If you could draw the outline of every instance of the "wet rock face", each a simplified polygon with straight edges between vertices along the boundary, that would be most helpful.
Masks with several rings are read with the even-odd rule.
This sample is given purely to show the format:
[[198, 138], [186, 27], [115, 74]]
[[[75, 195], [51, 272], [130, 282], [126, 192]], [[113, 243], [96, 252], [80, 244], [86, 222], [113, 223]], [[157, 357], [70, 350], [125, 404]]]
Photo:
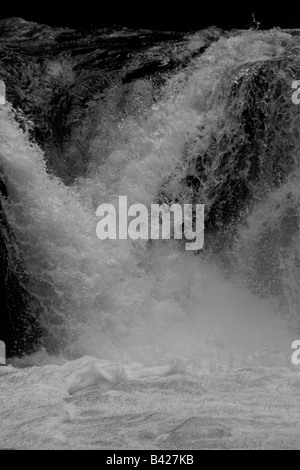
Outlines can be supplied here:
[[279, 60], [267, 60], [246, 64], [231, 72], [223, 79], [224, 87], [221, 92], [226, 104], [225, 120], [221, 124], [219, 128], [219, 141], [213, 134], [211, 143], [205, 155], [200, 155], [197, 162], [197, 168], [201, 171], [204, 159], [209, 157], [211, 161], [217, 160], [217, 151], [221, 156], [219, 166], [215, 172], [215, 180], [222, 183], [213, 184], [209, 190], [208, 199], [214, 201], [209, 218], [209, 222], [212, 227], [218, 225], [222, 226], [235, 221], [243, 211], [262, 198], [269, 192], [281, 186], [287, 179], [297, 164], [299, 152], [299, 140], [298, 136], [299, 114], [291, 99], [292, 92], [291, 85], [295, 77], [300, 77], [300, 66], [298, 58], [290, 57]]
[[6, 343], [7, 352], [7, 356], [19, 355], [31, 352], [40, 344], [42, 333], [38, 320], [39, 304], [30, 294], [30, 287], [28, 278], [22, 266], [22, 260], [19, 255], [17, 243], [11, 230], [8, 224], [2, 204], [3, 199], [8, 196], [3, 178], [0, 175], [0, 308], [0, 339]]
[[[188, 189], [191, 200], [195, 203], [206, 203], [206, 232], [224, 231], [234, 229], [256, 202], [285, 183], [298, 164], [299, 160], [299, 108], [293, 104], [291, 83], [300, 75], [300, 64], [298, 55], [287, 54], [280, 59], [255, 61], [230, 69], [222, 78], [221, 85], [212, 98], [212, 105], [221, 103], [223, 107], [223, 116], [218, 119], [211, 128], [206, 149], [202, 149], [203, 131], [199, 130], [199, 150], [193, 147], [193, 158], [187, 171], [187, 176], [181, 181], [182, 193], [179, 192], [179, 199]], [[170, 184], [174, 175], [172, 175], [164, 187], [163, 197], [172, 202], [168, 197]], [[196, 144], [192, 142], [187, 144], [186, 152]], [[221, 236], [221, 245], [224, 246], [224, 240]], [[229, 238], [233, 239], [231, 231]]]

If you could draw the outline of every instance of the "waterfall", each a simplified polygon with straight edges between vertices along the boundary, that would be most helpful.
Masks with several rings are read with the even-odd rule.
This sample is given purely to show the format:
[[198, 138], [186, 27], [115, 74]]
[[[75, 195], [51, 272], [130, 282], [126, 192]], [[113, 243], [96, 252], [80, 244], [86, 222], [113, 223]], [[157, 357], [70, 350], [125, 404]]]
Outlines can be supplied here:
[[[69, 185], [49, 171], [43, 151], [31, 140], [29, 130], [19, 127], [11, 104], [0, 107], [0, 162], [8, 194], [2, 204], [29, 277], [28, 291], [38, 304], [44, 344], [49, 352], [63, 351], [72, 356], [91, 354], [103, 358], [153, 361], [160, 356], [198, 354], [205, 349], [233, 346], [242, 351], [271, 344], [280, 347], [289, 341], [288, 327], [297, 325], [299, 245], [298, 113], [291, 99], [291, 81], [299, 71], [298, 63], [285, 52], [292, 39], [289, 34], [274, 30], [269, 32], [249, 31], [216, 41], [202, 54], [195, 57], [187, 67], [169, 74], [156, 93], [151, 79], [137, 78], [129, 88], [127, 84], [111, 84], [95, 101], [81, 124], [82, 128], [91, 132], [87, 150], [91, 156], [86, 172]], [[103, 203], [117, 204], [119, 195], [127, 195], [129, 204], [141, 203], [147, 206], [155, 202], [205, 204], [206, 240], [204, 249], [196, 254], [186, 252], [180, 241], [99, 240], [96, 235], [96, 208]]]

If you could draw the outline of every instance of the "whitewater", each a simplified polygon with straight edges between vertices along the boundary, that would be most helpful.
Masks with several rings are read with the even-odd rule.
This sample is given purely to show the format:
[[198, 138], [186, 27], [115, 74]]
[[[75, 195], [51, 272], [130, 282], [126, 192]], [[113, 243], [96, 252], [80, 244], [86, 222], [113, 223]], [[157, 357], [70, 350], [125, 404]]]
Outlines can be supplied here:
[[[285, 172], [286, 177], [271, 185], [269, 156], [271, 141], [261, 142], [260, 155], [263, 169], [261, 179], [248, 184], [255, 197], [247, 207], [243, 206], [228, 231], [209, 230], [205, 241], [207, 249], [195, 254], [184, 249], [184, 244], [175, 240], [99, 240], [96, 235], [96, 208], [103, 203], [117, 204], [119, 195], [128, 196], [128, 204], [141, 203], [147, 206], [158, 201], [195, 202], [195, 191], [186, 181], [186, 176], [197, 178], [198, 155], [203, 153], [203, 179], [196, 195], [209, 213], [218, 197], [219, 188], [228, 187], [228, 179], [250, 174], [250, 165], [235, 167], [235, 160], [246, 162], [248, 154], [240, 160], [238, 145], [245, 138], [239, 127], [239, 118], [228, 119], [229, 84], [235, 83], [239, 92], [230, 100], [239, 109], [251, 97], [243, 79], [252, 63], [281, 60], [291, 38], [288, 34], [274, 30], [270, 32], [246, 31], [233, 37], [220, 39], [186, 69], [168, 76], [154, 104], [149, 98], [149, 83], [142, 79], [137, 82], [122, 116], [117, 113], [121, 87], [111, 86], [95, 111], [99, 125], [90, 141], [91, 161], [89, 171], [69, 186], [48, 170], [42, 150], [30, 139], [29, 124], [20, 127], [10, 103], [0, 106], [0, 170], [4, 175], [9, 197], [3, 199], [2, 203], [30, 279], [30, 294], [39, 301], [43, 339], [37, 351], [31, 355], [8, 359], [8, 365], [0, 368], [0, 449], [7, 449], [300, 449], [299, 367], [292, 363], [292, 342], [299, 339], [298, 306], [299, 253], [298, 226], [287, 226], [285, 216], [291, 211], [299, 217], [299, 179], [297, 117], [292, 101], [285, 121], [288, 137], [294, 143], [293, 152], [285, 159], [274, 136], [274, 160], [277, 164], [276, 175]], [[265, 101], [266, 131], [275, 129], [278, 105]], [[277, 266], [274, 252], [281, 256]], [[220, 197], [230, 197], [222, 189]], [[196, 35], [191, 37], [191, 44], [198, 40]], [[281, 246], [290, 234], [288, 245]], [[83, 126], [91, 126], [88, 117]], [[229, 164], [224, 166], [224, 154]]]

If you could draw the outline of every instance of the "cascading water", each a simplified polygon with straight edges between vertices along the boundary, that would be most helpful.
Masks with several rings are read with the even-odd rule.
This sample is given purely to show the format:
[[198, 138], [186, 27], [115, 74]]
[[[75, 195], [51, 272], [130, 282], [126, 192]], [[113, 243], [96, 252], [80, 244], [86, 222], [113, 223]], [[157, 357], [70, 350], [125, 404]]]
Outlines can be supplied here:
[[[237, 337], [240, 346], [261, 347], [275, 340], [276, 344], [288, 336], [276, 326], [274, 300], [271, 306], [232, 284], [237, 269], [247, 284], [255, 277], [255, 285], [280, 283], [283, 298], [287, 288], [297, 297], [294, 286], [287, 280], [292, 272], [287, 268], [297, 256], [297, 245], [290, 239], [297, 236], [297, 191], [290, 173], [297, 171], [298, 148], [296, 111], [289, 99], [289, 74], [281, 64], [289, 35], [275, 31], [268, 33], [250, 32], [217, 42], [187, 68], [169, 77], [154, 102], [150, 81], [138, 79], [128, 98], [122, 87], [110, 87], [83, 125], [87, 126], [93, 120], [94, 136], [90, 144], [92, 159], [87, 174], [68, 187], [47, 172], [42, 153], [17, 126], [10, 108], [1, 111], [1, 161], [9, 195], [4, 207], [30, 276], [31, 291], [43, 307], [40, 316], [44, 332], [44, 342], [49, 351], [63, 351], [78, 355], [86, 353], [105, 358], [155, 360], [162, 355], [179, 353], [174, 346], [174, 336], [181, 352], [185, 345], [196, 349], [205, 335], [214, 335], [226, 343]], [[96, 236], [96, 207], [103, 203], [117, 204], [118, 195], [127, 195], [129, 205], [137, 202], [149, 205], [155, 201], [204, 203], [207, 217], [207, 246], [198, 256], [185, 252], [182, 245], [174, 241], [99, 241]], [[262, 233], [287, 217], [287, 208], [293, 212], [295, 223], [287, 246], [278, 248], [274, 256], [279, 259], [280, 249], [291, 247], [292, 253], [284, 258], [285, 268], [275, 272], [271, 264], [264, 274], [255, 261], [265, 253], [270, 263], [270, 254], [262, 238]], [[219, 263], [223, 242], [226, 274], [232, 281], [223, 279]], [[235, 226], [241, 221], [241, 227], [228, 232], [235, 239], [228, 242], [227, 226]], [[280, 198], [286, 198], [285, 204], [277, 208]], [[249, 340], [249, 328], [253, 328], [253, 339]], [[287, 127], [282, 130], [282, 121]]]

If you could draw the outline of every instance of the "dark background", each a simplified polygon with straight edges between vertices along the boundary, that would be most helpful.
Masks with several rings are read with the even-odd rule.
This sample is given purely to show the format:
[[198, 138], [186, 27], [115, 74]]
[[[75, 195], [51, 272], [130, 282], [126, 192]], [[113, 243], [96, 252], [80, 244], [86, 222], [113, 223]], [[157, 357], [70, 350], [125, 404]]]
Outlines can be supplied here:
[[224, 29], [247, 28], [255, 26], [252, 19], [253, 12], [256, 21], [261, 23], [259, 28], [268, 29], [273, 27], [290, 28], [300, 28], [300, 3], [282, 2], [276, 6], [275, 2], [269, 6], [263, 5], [255, 6], [253, 2], [240, 2], [236, 4], [229, 2], [223, 2], [220, 6], [212, 0], [196, 1], [185, 0], [169, 2], [146, 1], [142, 0], [138, 3], [124, 1], [120, 3], [111, 0], [90, 2], [84, 1], [71, 3], [57, 2], [41, 2], [37, 5], [26, 1], [20, 6], [8, 0], [2, 0], [0, 10], [0, 19], [12, 17], [20, 17], [28, 20], [55, 26], [65, 26], [79, 28], [85, 28], [107, 26], [125, 26], [135, 28], [143, 28], [169, 30], [195, 30], [214, 25]]

